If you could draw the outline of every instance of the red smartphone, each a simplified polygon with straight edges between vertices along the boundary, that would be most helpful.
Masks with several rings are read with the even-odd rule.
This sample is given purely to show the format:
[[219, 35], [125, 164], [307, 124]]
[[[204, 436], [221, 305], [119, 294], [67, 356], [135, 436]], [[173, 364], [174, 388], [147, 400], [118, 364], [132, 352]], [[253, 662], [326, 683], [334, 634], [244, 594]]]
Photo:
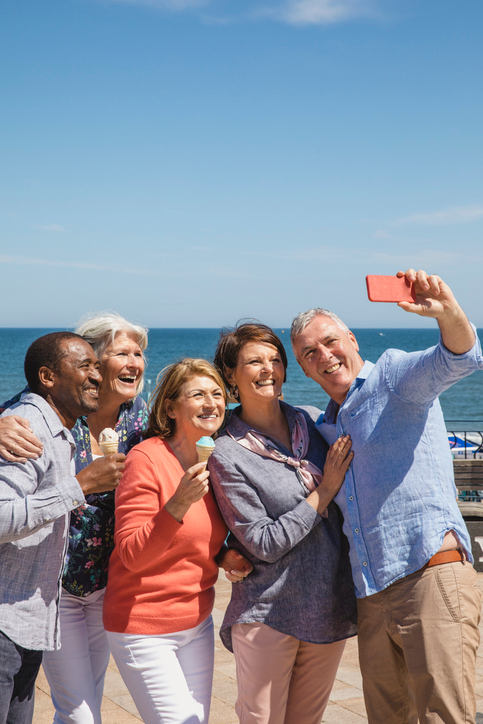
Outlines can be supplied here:
[[369, 300], [373, 302], [399, 302], [404, 301], [411, 302], [415, 302], [414, 283], [409, 283], [405, 277], [369, 275], [366, 278], [367, 291]]

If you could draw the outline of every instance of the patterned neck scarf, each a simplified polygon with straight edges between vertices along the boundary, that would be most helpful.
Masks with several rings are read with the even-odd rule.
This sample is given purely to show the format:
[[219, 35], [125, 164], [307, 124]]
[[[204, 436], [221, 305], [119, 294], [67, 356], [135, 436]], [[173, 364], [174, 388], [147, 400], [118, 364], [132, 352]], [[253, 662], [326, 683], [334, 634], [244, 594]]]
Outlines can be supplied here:
[[[304, 458], [309, 446], [309, 434], [306, 420], [303, 414], [297, 411], [294, 426], [291, 432], [291, 439], [293, 455], [289, 457], [273, 446], [272, 438], [250, 428], [243, 438], [237, 439], [227, 430], [228, 435], [245, 448], [261, 456], [270, 458], [290, 465], [297, 469], [302, 480], [309, 491], [314, 491], [323, 480], [323, 473], [317, 466]], [[328, 517], [327, 508], [321, 517]]]

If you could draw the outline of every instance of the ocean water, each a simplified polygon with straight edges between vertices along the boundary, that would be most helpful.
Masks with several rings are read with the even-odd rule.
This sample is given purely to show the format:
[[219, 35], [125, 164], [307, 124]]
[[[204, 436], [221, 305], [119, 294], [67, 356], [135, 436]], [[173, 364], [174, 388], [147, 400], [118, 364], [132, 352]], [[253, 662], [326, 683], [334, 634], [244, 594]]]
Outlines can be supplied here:
[[[149, 345], [147, 351], [146, 387], [143, 396], [147, 397], [156, 384], [156, 376], [165, 366], [185, 356], [194, 356], [212, 360], [219, 335], [219, 329], [152, 329], [149, 333]], [[442, 394], [440, 399], [448, 428], [452, 430], [483, 430], [483, 371], [477, 371]], [[0, 403], [22, 389], [25, 383], [23, 372], [23, 362], [26, 351], [32, 340], [55, 329], [0, 328], [0, 343], [2, 352], [0, 364]], [[374, 362], [387, 348], [397, 348], [410, 352], [424, 349], [438, 342], [438, 329], [354, 329], [363, 358]], [[286, 349], [289, 363], [286, 382], [284, 386], [284, 399], [291, 404], [310, 404], [325, 410], [328, 398], [318, 385], [304, 375], [294, 358], [289, 339], [289, 329], [275, 330], [282, 340]], [[478, 330], [480, 340], [483, 339], [483, 330]]]

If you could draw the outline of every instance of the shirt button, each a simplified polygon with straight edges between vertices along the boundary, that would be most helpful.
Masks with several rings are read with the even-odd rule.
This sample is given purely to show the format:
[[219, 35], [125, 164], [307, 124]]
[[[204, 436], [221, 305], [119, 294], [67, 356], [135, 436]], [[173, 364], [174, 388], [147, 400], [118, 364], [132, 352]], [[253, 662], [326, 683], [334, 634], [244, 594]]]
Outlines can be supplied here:
[[353, 496], [349, 496], [349, 500], [352, 501], [353, 501]]
[[359, 529], [357, 527], [355, 530], [355, 533], [359, 533]]
[[367, 566], [368, 565], [366, 561], [364, 561], [363, 564], [363, 566]]
[[77, 507], [79, 505], [79, 501], [75, 500], [73, 500], [73, 505]]

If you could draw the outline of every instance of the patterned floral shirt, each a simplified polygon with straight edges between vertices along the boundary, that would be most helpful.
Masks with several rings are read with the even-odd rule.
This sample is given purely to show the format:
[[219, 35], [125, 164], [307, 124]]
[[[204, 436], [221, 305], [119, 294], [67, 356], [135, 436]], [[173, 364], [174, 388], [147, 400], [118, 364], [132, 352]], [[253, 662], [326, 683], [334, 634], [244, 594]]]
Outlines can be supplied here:
[[[68, 548], [63, 575], [63, 588], [75, 596], [82, 597], [106, 586], [109, 558], [114, 546], [114, 491], [87, 495], [85, 504], [71, 512]], [[122, 404], [116, 428], [119, 438], [119, 452], [127, 454], [131, 448], [142, 440], [142, 432], [147, 427], [148, 413], [146, 404], [140, 396], [132, 401]], [[85, 417], [80, 417], [71, 431], [76, 444], [75, 464], [77, 473], [93, 461], [92, 457], [89, 428]], [[0, 406], [0, 412], [17, 402], [22, 392]]]

